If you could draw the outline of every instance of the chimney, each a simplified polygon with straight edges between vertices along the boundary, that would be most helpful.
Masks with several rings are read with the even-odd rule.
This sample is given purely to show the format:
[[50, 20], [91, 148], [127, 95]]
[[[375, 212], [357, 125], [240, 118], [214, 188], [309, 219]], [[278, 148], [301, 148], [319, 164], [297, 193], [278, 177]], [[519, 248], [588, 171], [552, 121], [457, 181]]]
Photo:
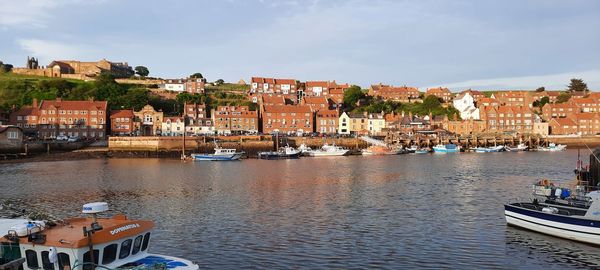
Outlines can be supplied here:
[[38, 103], [37, 98], [33, 98], [32, 105], [35, 109], [36, 108], [38, 107]]
[[57, 97], [56, 100], [56, 102], [60, 102], [63, 100], [59, 97]]
[[409, 111], [409, 117], [412, 122], [413, 116], [413, 115], [411, 111]]

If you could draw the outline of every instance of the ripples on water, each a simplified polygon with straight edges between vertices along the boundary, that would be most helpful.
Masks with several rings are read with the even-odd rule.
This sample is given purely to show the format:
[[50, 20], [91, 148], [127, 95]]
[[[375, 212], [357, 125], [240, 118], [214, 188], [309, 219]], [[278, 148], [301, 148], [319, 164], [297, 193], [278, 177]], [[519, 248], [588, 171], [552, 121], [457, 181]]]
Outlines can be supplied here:
[[142, 159], [112, 159], [0, 165], [0, 197], [25, 198], [63, 216], [76, 215], [84, 202], [109, 201], [113, 213], [122, 212], [132, 217], [152, 219], [158, 222], [152, 251], [185, 257], [197, 262], [204, 268], [381, 268], [396, 269], [400, 268], [511, 269], [561, 269], [599, 267], [600, 257], [597, 248], [513, 228], [506, 228], [502, 204], [515, 197], [528, 198], [532, 182], [542, 177], [560, 180], [563, 184], [573, 179], [572, 170], [576, 161], [576, 150], [560, 153], [507, 153], [443, 155], [410, 155], [375, 157], [309, 158], [279, 161], [247, 160], [239, 162], [181, 162], [177, 160]]

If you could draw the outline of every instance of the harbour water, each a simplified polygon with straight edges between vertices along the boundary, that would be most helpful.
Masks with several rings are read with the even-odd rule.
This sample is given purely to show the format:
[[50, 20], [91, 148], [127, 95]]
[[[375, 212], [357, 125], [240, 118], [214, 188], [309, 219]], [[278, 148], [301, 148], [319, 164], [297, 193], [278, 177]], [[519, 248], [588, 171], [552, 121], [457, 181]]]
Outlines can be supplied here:
[[[320, 268], [351, 269], [376, 268], [390, 269], [409, 268], [496, 269], [571, 269], [600, 267], [599, 248], [505, 226], [502, 204], [513, 198], [528, 198], [532, 182], [543, 177], [564, 184], [572, 182], [577, 150], [552, 153], [517, 153], [408, 155], [372, 157], [303, 158], [296, 160], [247, 160], [236, 162], [187, 162], [165, 159], [107, 159], [11, 164], [0, 164], [0, 197], [4, 199], [24, 199], [62, 217], [77, 215], [82, 204], [94, 201], [108, 201], [113, 213], [124, 213], [132, 217], [150, 219], [156, 222], [153, 251], [183, 257], [197, 262], [201, 268], [216, 269], [261, 268], [275, 269]], [[587, 163], [589, 156], [582, 151], [583, 160]]]

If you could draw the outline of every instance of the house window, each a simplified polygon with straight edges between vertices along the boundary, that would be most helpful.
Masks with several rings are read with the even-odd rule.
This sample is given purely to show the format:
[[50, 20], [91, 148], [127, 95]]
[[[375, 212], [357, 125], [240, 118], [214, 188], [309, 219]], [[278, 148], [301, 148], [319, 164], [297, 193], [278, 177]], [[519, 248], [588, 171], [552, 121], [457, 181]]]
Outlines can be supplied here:
[[14, 131], [10, 131], [9, 133], [8, 131], [8, 139], [18, 139], [19, 135], [18, 137], [18, 132]]

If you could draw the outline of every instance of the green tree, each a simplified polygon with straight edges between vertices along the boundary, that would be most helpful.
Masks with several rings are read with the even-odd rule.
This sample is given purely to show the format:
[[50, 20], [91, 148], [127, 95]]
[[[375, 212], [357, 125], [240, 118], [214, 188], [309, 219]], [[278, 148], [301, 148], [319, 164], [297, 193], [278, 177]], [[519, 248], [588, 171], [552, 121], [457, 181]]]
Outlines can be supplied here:
[[10, 72], [12, 70], [13, 66], [13, 65], [5, 63], [4, 64], [1, 60], [0, 63], [0, 73]]
[[343, 102], [344, 104], [347, 108], [354, 108], [356, 103], [361, 99], [365, 97], [365, 94], [359, 86], [354, 85], [350, 87], [344, 92]]
[[557, 98], [557, 103], [564, 103], [568, 101], [571, 97], [571, 94], [569, 93], [561, 93]]
[[189, 78], [200, 79], [204, 78], [202, 74], [200, 73], [195, 73], [189, 76], [191, 77]]
[[572, 80], [571, 78], [567, 91], [571, 93], [574, 92], [589, 91], [589, 90], [586, 83], [581, 79], [579, 79], [573, 78]]
[[545, 90], [545, 86], [544, 88], [543, 86], [538, 88], [534, 91], [537, 92], [544, 92]]
[[148, 95], [149, 91], [147, 89], [143, 88], [132, 88], [134, 89], [129, 89], [122, 99], [123, 101], [123, 105], [122, 103], [123, 108], [131, 108], [137, 111], [143, 109], [141, 108], [147, 104], [148, 104], [149, 99]]
[[441, 107], [441, 102], [439, 98], [435, 96], [431, 95], [429, 95], [423, 100], [423, 104], [422, 102], [424, 108], [430, 110]]
[[149, 75], [149, 71], [147, 67], [143, 66], [136, 66], [135, 69], [135, 73], [140, 76], [143, 77], [145, 77]]
[[223, 79], [219, 79], [215, 81], [216, 86], [217, 85], [221, 85], [224, 84], [224, 80]]

